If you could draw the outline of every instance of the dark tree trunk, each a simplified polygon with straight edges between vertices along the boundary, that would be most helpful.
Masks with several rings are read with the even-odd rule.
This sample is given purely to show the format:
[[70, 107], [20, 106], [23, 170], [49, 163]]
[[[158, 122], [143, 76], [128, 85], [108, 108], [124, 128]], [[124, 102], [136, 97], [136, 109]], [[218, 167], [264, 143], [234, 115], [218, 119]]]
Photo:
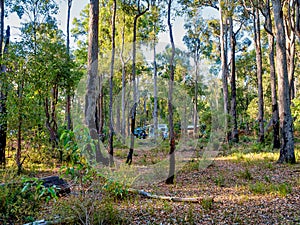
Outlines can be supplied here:
[[278, 109], [277, 92], [276, 81], [277, 83], [275, 69], [274, 39], [272, 23], [270, 7], [270, 2], [271, 1], [267, 0], [266, 3], [264, 10], [262, 11], [265, 18], [265, 30], [267, 31], [269, 46], [269, 53], [270, 71], [271, 85], [272, 107], [272, 112], [273, 140], [273, 148], [275, 149], [279, 149], [280, 147], [280, 140], [279, 113]]
[[[46, 127], [48, 130], [50, 135], [50, 139], [52, 144], [52, 149], [53, 153], [54, 151], [57, 146], [59, 138], [58, 137], [58, 130], [56, 114], [56, 107], [58, 99], [58, 88], [56, 84], [55, 84], [52, 89], [51, 92], [52, 92], [52, 96], [50, 102], [48, 97], [45, 98], [45, 103], [44, 103], [46, 119]], [[63, 153], [61, 149], [60, 151], [60, 159], [61, 163], [63, 159]]]
[[126, 163], [130, 165], [132, 163], [132, 159], [134, 148], [134, 134], [136, 119], [137, 96], [137, 92], [136, 75], [136, 50], [137, 30], [137, 24], [139, 17], [140, 17], [146, 13], [149, 9], [149, 2], [147, 2], [148, 6], [145, 10], [141, 11], [140, 1], [139, 0], [138, 7], [138, 13], [135, 15], [134, 19], [133, 32], [132, 61], [132, 78], [133, 96], [133, 106], [130, 113], [131, 113], [131, 128], [130, 141], [130, 145], [129, 154], [128, 152]]
[[[91, 139], [96, 142], [96, 160], [98, 163], [100, 162], [106, 165], [108, 164], [107, 160], [102, 154], [100, 150], [99, 140], [99, 136], [97, 132], [96, 121], [96, 99], [98, 95], [97, 88], [99, 80], [98, 73], [98, 40], [99, 30], [98, 26], [99, 22], [99, 0], [90, 0], [89, 26], [88, 51], [88, 71], [87, 86], [87, 90], [85, 98], [85, 119], [89, 132]], [[87, 149], [88, 154], [93, 157], [92, 152], [92, 147], [88, 144]], [[94, 160], [93, 158], [89, 160]]]
[[[0, 112], [1, 118], [0, 116], [1, 121], [0, 128], [0, 166], [5, 166], [5, 158], [6, 138], [7, 127], [6, 116], [6, 96], [5, 85], [2, 81], [1, 83], [0, 96]], [[1, 19], [0, 28], [0, 56], [2, 59], [2, 53], [4, 34], [4, 0], [0, 0]], [[3, 76], [5, 71], [3, 71], [2, 66], [1, 64], [0, 68], [2, 76]]]
[[[4, 166], [5, 167], [6, 160], [5, 155], [6, 142], [7, 134], [7, 110], [6, 106], [7, 94], [7, 90], [5, 82], [5, 78], [3, 78], [3, 82], [1, 83], [0, 96], [0, 117], [1, 121], [0, 126], [0, 166]], [[10, 28], [8, 25], [7, 28], [5, 40], [5, 45], [3, 51], [3, 55], [2, 52], [3, 30], [4, 20], [2, 20], [4, 17], [4, 2], [1, 2], [1, 35], [2, 40], [0, 40], [1, 42], [1, 48], [0, 50], [1, 58], [5, 56], [5, 55], [8, 51], [8, 49], [10, 38]], [[2, 77], [5, 77], [6, 71], [6, 66], [4, 65], [0, 65], [1, 69], [1, 73]]]
[[258, 95], [259, 100], [258, 103], [258, 115], [259, 129], [258, 142], [263, 143], [264, 141], [264, 109], [263, 88], [263, 82], [262, 73], [263, 75], [262, 66], [262, 62], [261, 43], [260, 26], [259, 11], [257, 7], [255, 7], [253, 12], [254, 18], [254, 35], [255, 45], [256, 55], [257, 75]]
[[21, 162], [22, 153], [21, 155], [22, 148], [22, 122], [23, 124], [22, 116], [23, 111], [22, 113], [23, 106], [22, 108], [23, 102], [23, 91], [24, 83], [22, 80], [22, 83], [18, 85], [18, 122], [18, 126], [17, 143], [17, 147], [16, 160], [17, 168], [17, 173], [20, 174], [22, 169], [22, 165], [24, 161], [24, 160]]
[[231, 56], [231, 71], [230, 69], [231, 75], [231, 101], [231, 108], [230, 112], [231, 116], [231, 139], [232, 141], [237, 143], [239, 141], [237, 125], [237, 116], [236, 105], [237, 107], [236, 98], [236, 82], [235, 63], [235, 50], [236, 44], [235, 35], [233, 31], [233, 20], [231, 16], [229, 19], [230, 23], [229, 27], [230, 31], [230, 36]]
[[[229, 138], [228, 130], [227, 132], [228, 126], [228, 114], [229, 110], [228, 101], [228, 74], [227, 59], [227, 55], [225, 39], [225, 30], [224, 28], [225, 26], [223, 22], [223, 11], [222, 7], [219, 7], [220, 25], [220, 40], [221, 58], [222, 78], [223, 98], [224, 109], [225, 121], [226, 139], [227, 142]], [[219, 4], [220, 6], [222, 5], [221, 2], [223, 1], [219, 0]]]
[[174, 184], [175, 170], [175, 139], [173, 121], [173, 97], [174, 77], [175, 70], [174, 66], [175, 48], [175, 46], [173, 36], [171, 20], [171, 14], [172, 0], [168, 0], [168, 12], [167, 10], [168, 17], [168, 24], [170, 40], [172, 49], [172, 53], [170, 59], [169, 65], [170, 69], [169, 87], [168, 100], [168, 109], [169, 117], [168, 115], [169, 125], [169, 138], [170, 142], [169, 161], [169, 172], [168, 177], [166, 181], [166, 184]]
[[279, 111], [280, 123], [281, 141], [280, 156], [278, 160], [279, 163], [283, 163], [286, 162], [291, 163], [295, 163], [296, 161], [294, 150], [293, 120], [291, 115], [290, 104], [289, 88], [288, 73], [287, 65], [285, 32], [284, 27], [282, 6], [280, 5], [282, 4], [281, 0], [273, 0], [273, 9], [275, 22], [276, 36], [276, 56], [277, 64], [278, 80], [279, 102]]
[[109, 114], [109, 148], [110, 162], [110, 166], [113, 166], [114, 162], [113, 157], [113, 135], [114, 131], [113, 126], [113, 114], [112, 110], [113, 106], [113, 80], [114, 72], [115, 52], [115, 28], [116, 14], [117, 4], [116, 0], [114, 0], [113, 3], [113, 7], [112, 26], [112, 52], [110, 68], [110, 91]]
[[123, 25], [121, 33], [122, 39], [121, 51], [120, 52], [120, 57], [122, 69], [122, 98], [121, 102], [122, 110], [121, 108], [122, 113], [121, 128], [121, 132], [123, 144], [125, 144], [126, 136], [126, 123], [127, 119], [126, 114], [126, 101], [125, 97], [126, 93], [126, 66], [127, 62], [131, 59], [130, 58], [129, 56], [125, 61], [124, 57], [125, 41], [125, 23], [126, 21], [125, 16], [124, 14], [123, 21]]
[[[197, 135], [197, 130], [198, 114], [198, 109], [197, 111], [198, 103], [198, 62], [199, 60], [197, 56], [194, 57], [195, 69], [195, 83], [194, 100], [194, 113], [193, 122], [194, 124], [193, 135], [195, 139]], [[197, 55], [196, 52], [195, 54]]]
[[[155, 37], [153, 43], [153, 65], [154, 69], [153, 71], [154, 91], [153, 89], [154, 95], [154, 101], [153, 118], [153, 124], [154, 138], [156, 142], [158, 135], [158, 95], [157, 97], [158, 92], [157, 87], [157, 70], [156, 53], [156, 36]], [[156, 24], [154, 24], [154, 35], [156, 35], [156, 29]]]
[[[66, 117], [67, 129], [70, 130], [72, 129], [71, 110], [71, 94], [69, 88], [67, 88], [66, 105]], [[68, 0], [67, 20], [67, 52], [69, 58], [70, 56], [70, 19], [72, 3], [73, 0]]]
[[295, 30], [296, 18], [295, 14], [296, 12], [296, 2], [294, 1], [293, 0], [291, 4], [287, 4], [287, 14], [284, 18], [285, 25], [286, 41], [287, 62], [288, 73], [289, 87], [290, 100], [292, 101], [295, 97], [295, 57], [296, 43], [295, 45], [296, 34]]

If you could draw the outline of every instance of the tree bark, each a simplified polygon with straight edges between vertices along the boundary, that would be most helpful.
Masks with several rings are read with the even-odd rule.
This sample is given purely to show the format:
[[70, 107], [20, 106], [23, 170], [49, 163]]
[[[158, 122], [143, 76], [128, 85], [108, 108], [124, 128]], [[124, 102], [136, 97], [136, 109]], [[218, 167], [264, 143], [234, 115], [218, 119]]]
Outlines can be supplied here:
[[[0, 132], [0, 166], [5, 166], [5, 161], [6, 161], [5, 157], [6, 139], [7, 133], [6, 104], [6, 97], [5, 84], [1, 82], [0, 97], [0, 113], [1, 117]], [[2, 59], [2, 53], [4, 34], [4, 0], [0, 0], [1, 19], [0, 28], [0, 56]], [[5, 71], [3, 71], [3, 65], [0, 65], [1, 72], [2, 76], [4, 75]]]
[[292, 101], [295, 97], [295, 75], [294, 77], [295, 69], [295, 47], [296, 49], [295, 42], [296, 37], [295, 32], [295, 23], [296, 25], [295, 16], [295, 11], [296, 11], [295, 7], [296, 5], [294, 1], [291, 5], [288, 1], [288, 3], [287, 16], [284, 17], [286, 38], [286, 44], [287, 60], [288, 76], [289, 84], [289, 88], [290, 100]]
[[[66, 115], [67, 129], [70, 130], [72, 129], [71, 112], [71, 96], [69, 88], [67, 88], [66, 105]], [[72, 3], [73, 0], [68, 0], [67, 20], [67, 52], [69, 59], [70, 57], [70, 19]]]
[[278, 160], [279, 163], [283, 163], [286, 162], [291, 163], [295, 163], [296, 161], [294, 150], [294, 145], [293, 122], [290, 107], [289, 85], [288, 76], [287, 62], [286, 51], [286, 39], [284, 27], [283, 14], [281, 3], [281, 0], [272, 0], [273, 4], [273, 9], [275, 22], [276, 36], [276, 49], [277, 71], [278, 75], [279, 107], [280, 128], [281, 136], [281, 141], [280, 156]]
[[[156, 36], [155, 37], [153, 41], [153, 65], [154, 69], [153, 72], [154, 88], [153, 93], [154, 91], [154, 101], [153, 118], [153, 125], [154, 125], [153, 129], [154, 133], [154, 138], [156, 142], [158, 135], [158, 98], [157, 93], [158, 95], [157, 80], [157, 70], [156, 53]], [[154, 24], [154, 35], [156, 35], [156, 30], [156, 24]]]
[[231, 139], [232, 141], [237, 143], [239, 141], [237, 125], [237, 116], [236, 105], [237, 107], [236, 98], [236, 81], [235, 62], [235, 48], [236, 44], [235, 35], [233, 31], [233, 19], [231, 16], [229, 19], [230, 23], [229, 28], [230, 36], [231, 56], [231, 71], [230, 69], [231, 77], [231, 81], [230, 79], [231, 87], [231, 108], [230, 112], [231, 116], [231, 130], [232, 128]]
[[219, 5], [220, 5], [219, 9], [220, 23], [220, 39], [221, 59], [222, 77], [223, 97], [224, 110], [225, 120], [225, 124], [224, 124], [226, 132], [226, 141], [228, 141], [229, 137], [228, 130], [227, 132], [228, 126], [228, 114], [229, 110], [228, 103], [228, 81], [227, 74], [228, 76], [227, 59], [227, 55], [225, 43], [225, 32], [223, 20], [223, 10], [221, 6], [222, 1], [220, 0], [219, 1]]
[[172, 0], [169, 0], [168, 3], [167, 19], [168, 23], [169, 33], [172, 51], [169, 64], [170, 70], [169, 86], [168, 101], [168, 110], [169, 116], [168, 114], [169, 126], [169, 138], [170, 142], [169, 161], [169, 172], [168, 177], [166, 181], [166, 184], [174, 184], [175, 170], [175, 137], [174, 133], [173, 116], [173, 98], [174, 78], [175, 68], [174, 68], [175, 46], [173, 36], [171, 20], [171, 14]]
[[279, 113], [278, 108], [277, 91], [276, 82], [277, 82], [275, 70], [275, 57], [274, 50], [275, 52], [274, 45], [274, 38], [270, 6], [270, 2], [271, 1], [267, 0], [264, 9], [262, 12], [265, 18], [265, 23], [264, 27], [267, 32], [269, 45], [269, 53], [270, 73], [271, 85], [272, 107], [272, 115], [273, 137], [273, 148], [275, 149], [279, 149], [280, 147], [280, 134]]
[[129, 56], [125, 61], [124, 57], [125, 39], [125, 16], [124, 14], [123, 21], [123, 25], [121, 34], [122, 38], [122, 43], [121, 47], [120, 56], [122, 71], [122, 98], [121, 103], [122, 107], [121, 111], [122, 111], [121, 130], [123, 144], [125, 144], [126, 136], [126, 123], [127, 119], [126, 114], [126, 101], [125, 97], [126, 93], [126, 65], [130, 58]]
[[109, 114], [109, 148], [110, 162], [110, 166], [113, 166], [114, 162], [113, 157], [113, 136], [114, 132], [113, 125], [113, 100], [113, 82], [114, 72], [115, 52], [115, 26], [116, 16], [117, 4], [116, 0], [114, 0], [113, 2], [113, 6], [112, 25], [112, 46], [110, 70], [110, 82], [109, 80], [110, 86], [110, 91]]
[[[90, 0], [89, 27], [88, 50], [88, 71], [87, 86], [87, 90], [85, 98], [85, 121], [88, 128], [91, 139], [96, 142], [96, 160], [98, 163], [102, 163], [106, 165], [108, 164], [106, 158], [104, 158], [100, 150], [99, 139], [96, 126], [96, 98], [98, 94], [98, 84], [99, 80], [98, 75], [98, 38], [99, 30], [98, 26], [99, 18], [99, 0]], [[91, 145], [87, 145], [87, 151], [90, 156], [92, 156], [92, 149]]]
[[22, 80], [21, 84], [18, 85], [18, 111], [18, 126], [17, 143], [17, 147], [16, 160], [17, 168], [17, 173], [20, 174], [22, 169], [21, 155], [22, 147], [22, 121], [23, 123], [22, 116], [22, 108], [23, 102], [22, 104], [23, 98], [23, 91], [24, 83]]
[[262, 76], [263, 72], [262, 65], [261, 41], [260, 28], [260, 24], [259, 11], [257, 7], [254, 7], [254, 13], [253, 11], [254, 19], [254, 36], [256, 55], [257, 76], [258, 94], [258, 115], [259, 129], [258, 142], [263, 143], [264, 141], [264, 109], [263, 88], [263, 80]]
[[[198, 113], [197, 109], [198, 103], [198, 65], [199, 57], [195, 56], [194, 55], [195, 71], [195, 83], [194, 100], [194, 116], [193, 120], [194, 126], [193, 132], [193, 136], [195, 139], [197, 135], [197, 131]], [[197, 55], [197, 53], [194, 54]]]
[[[5, 82], [5, 77], [4, 79], [3, 78], [3, 83], [1, 83], [0, 98], [0, 114], [1, 118], [0, 131], [0, 166], [4, 166], [4, 168], [6, 163], [5, 152], [6, 145], [7, 131], [7, 110], [6, 106], [7, 94], [7, 88]], [[1, 57], [4, 57], [6, 53], [7, 55], [10, 39], [10, 28], [11, 27], [7, 26], [5, 41], [4, 49], [3, 50], [3, 55], [2, 52], [2, 46], [1, 49]], [[0, 65], [1, 67], [1, 73], [4, 78], [5, 76], [6, 72], [6, 66], [4, 65]], [[4, 13], [4, 3], [1, 3], [1, 18], [3, 18], [2, 13]], [[4, 21], [2, 19], [1, 22], [1, 32], [3, 27], [2, 26], [4, 25]], [[1, 35], [3, 39], [3, 33], [1, 33]]]
[[140, 17], [146, 13], [149, 9], [149, 2], [146, 3], [148, 4], [147, 8], [142, 11], [140, 4], [140, 0], [138, 3], [138, 13], [135, 15], [134, 20], [133, 32], [132, 61], [132, 81], [131, 79], [133, 90], [133, 99], [134, 103], [130, 113], [131, 113], [131, 128], [130, 141], [130, 145], [129, 154], [128, 152], [126, 163], [130, 165], [132, 163], [132, 159], [134, 148], [134, 134], [136, 118], [137, 97], [137, 92], [136, 73], [136, 50], [137, 30], [137, 24], [139, 17]]

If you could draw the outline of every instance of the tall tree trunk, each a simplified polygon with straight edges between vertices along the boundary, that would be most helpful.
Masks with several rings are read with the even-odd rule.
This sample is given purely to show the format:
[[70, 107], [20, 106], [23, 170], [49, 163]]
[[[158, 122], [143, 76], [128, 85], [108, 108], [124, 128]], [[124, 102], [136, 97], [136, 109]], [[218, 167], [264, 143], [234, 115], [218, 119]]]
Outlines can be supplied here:
[[[99, 80], [98, 75], [98, 37], [99, 31], [98, 33], [99, 11], [99, 0], [90, 0], [89, 23], [89, 27], [88, 50], [88, 68], [87, 89], [85, 99], [85, 121], [87, 125], [91, 139], [96, 142], [96, 161], [107, 165], [107, 159], [104, 158], [100, 150], [99, 139], [96, 126], [96, 98], [98, 94], [98, 84]], [[87, 152], [92, 156], [92, 149], [91, 145], [87, 145]]]
[[147, 2], [148, 6], [145, 10], [141, 11], [140, 1], [139, 0], [138, 7], [138, 12], [134, 18], [133, 34], [132, 59], [132, 79], [133, 95], [133, 99], [134, 103], [130, 113], [131, 113], [131, 128], [130, 141], [130, 145], [129, 154], [128, 152], [126, 163], [130, 165], [132, 163], [132, 159], [134, 148], [134, 134], [136, 118], [137, 97], [137, 91], [136, 72], [136, 50], [137, 30], [137, 24], [139, 17], [140, 17], [146, 13], [149, 9], [149, 2]]
[[96, 121], [97, 126], [98, 124], [97, 130], [99, 135], [102, 139], [103, 142], [104, 134], [103, 128], [104, 126], [104, 96], [103, 85], [102, 78], [103, 80], [103, 76], [101, 73], [98, 78], [99, 92], [98, 96], [97, 97], [97, 104], [96, 109], [98, 113]]
[[[56, 107], [58, 99], [58, 88], [56, 83], [52, 88], [51, 90], [52, 96], [50, 99], [47, 97], [46, 96], [44, 104], [46, 119], [46, 128], [48, 129], [52, 146], [52, 149], [53, 153], [56, 147], [57, 147], [58, 141], [58, 131], [56, 113]], [[60, 152], [60, 161], [62, 162], [63, 153], [61, 149]]]
[[16, 160], [17, 168], [17, 173], [20, 174], [22, 169], [21, 155], [22, 147], [22, 125], [23, 121], [22, 119], [23, 99], [23, 91], [24, 83], [25, 82], [21, 81], [21, 84], [18, 85], [18, 122], [17, 147]]
[[279, 118], [278, 103], [277, 98], [276, 77], [275, 68], [274, 39], [272, 23], [270, 7], [270, 2], [271, 1], [267, 0], [266, 3], [264, 10], [262, 12], [265, 18], [265, 30], [267, 31], [269, 46], [269, 55], [270, 71], [271, 85], [272, 107], [272, 117], [273, 123], [272, 121], [273, 131], [273, 148], [275, 149], [279, 149], [280, 147], [280, 129]]
[[[194, 115], [193, 122], [194, 124], [193, 135], [195, 139], [197, 135], [197, 131], [198, 113], [197, 109], [198, 103], [198, 58], [196, 55], [194, 59], [195, 67], [195, 83], [194, 100], [194, 113], [193, 117]], [[196, 52], [195, 54], [197, 55]]]
[[236, 82], [235, 63], [235, 48], [236, 44], [235, 35], [233, 31], [233, 19], [231, 16], [229, 19], [230, 23], [229, 28], [230, 36], [231, 56], [231, 71], [230, 69], [231, 75], [231, 108], [230, 112], [231, 116], [231, 129], [232, 129], [231, 133], [231, 137], [232, 141], [237, 143], [239, 141], [237, 125], [237, 116], [236, 105], [237, 107], [236, 98]]
[[294, 145], [293, 122], [290, 107], [289, 85], [288, 78], [287, 60], [286, 53], [286, 40], [284, 27], [283, 14], [281, 3], [281, 0], [272, 0], [273, 4], [273, 9], [275, 22], [276, 36], [276, 56], [277, 64], [278, 80], [279, 102], [280, 132], [281, 130], [281, 143], [280, 156], [278, 160], [279, 163], [283, 163], [285, 162], [292, 163], [296, 162], [294, 150]]
[[254, 35], [255, 45], [256, 55], [257, 75], [258, 95], [259, 100], [258, 109], [259, 134], [258, 141], [261, 143], [265, 142], [264, 141], [264, 109], [263, 88], [263, 82], [262, 73], [263, 75], [262, 66], [262, 59], [261, 46], [260, 25], [259, 11], [257, 7], [254, 7], [254, 13], [253, 11], [254, 19]]
[[122, 111], [121, 130], [123, 144], [125, 144], [126, 136], [126, 120], [127, 122], [126, 113], [126, 101], [125, 97], [126, 93], [126, 65], [130, 58], [129, 56], [125, 61], [124, 57], [125, 39], [125, 16], [124, 14], [123, 21], [123, 25], [121, 33], [122, 39], [122, 43], [121, 47], [120, 56], [122, 71], [122, 98], [121, 103], [122, 107], [121, 111]]
[[113, 1], [113, 6], [112, 25], [112, 51], [110, 69], [110, 93], [109, 112], [109, 148], [110, 162], [110, 166], [113, 166], [114, 162], [113, 157], [113, 132], [114, 134], [113, 125], [113, 114], [112, 110], [113, 106], [113, 82], [114, 72], [115, 52], [115, 29], [116, 13], [117, 5], [116, 0]]
[[219, 9], [220, 23], [220, 43], [221, 55], [222, 81], [223, 94], [223, 98], [225, 121], [226, 139], [226, 141], [228, 141], [229, 135], [227, 130], [228, 128], [228, 114], [229, 110], [228, 103], [228, 81], [227, 74], [228, 76], [227, 59], [227, 53], [225, 44], [225, 32], [223, 18], [224, 17], [223, 13], [222, 4], [222, 0], [219, 0], [219, 5], [220, 5]]
[[[67, 129], [70, 130], [72, 129], [71, 112], [71, 94], [69, 88], [67, 88], [66, 103], [66, 115]], [[73, 0], [68, 0], [67, 20], [67, 52], [69, 59], [70, 57], [70, 19], [72, 3]]]
[[[153, 70], [154, 88], [154, 101], [153, 118], [153, 125], [154, 125], [153, 129], [154, 133], [154, 138], [156, 142], [158, 135], [158, 98], [157, 77], [157, 70], [156, 53], [156, 36], [155, 36], [153, 42], [153, 64], [154, 70]], [[157, 35], [156, 34], [156, 24], [154, 24], [154, 35]]]
[[295, 42], [296, 37], [295, 32], [295, 23], [296, 25], [295, 18], [295, 11], [296, 11], [295, 7], [296, 5], [294, 1], [291, 5], [288, 1], [287, 3], [288, 7], [287, 12], [287, 17], [286, 15], [284, 19], [285, 25], [286, 41], [287, 61], [288, 74], [289, 84], [289, 88], [290, 100], [293, 100], [295, 97], [295, 78], [294, 74], [295, 70], [295, 47], [296, 49]]
[[169, 161], [169, 172], [168, 177], [166, 181], [166, 184], [174, 184], [175, 170], [175, 137], [174, 133], [173, 116], [173, 97], [174, 77], [175, 70], [174, 66], [175, 48], [175, 46], [173, 36], [171, 20], [171, 14], [172, 0], [169, 0], [168, 3], [167, 19], [168, 23], [169, 33], [172, 50], [172, 54], [171, 55], [169, 64], [170, 68], [169, 88], [168, 99], [168, 109], [169, 117], [168, 115], [169, 125], [169, 138], [170, 142]]
[[[0, 90], [0, 113], [1, 117], [0, 132], [0, 166], [5, 166], [5, 158], [6, 138], [7, 127], [6, 116], [6, 96], [5, 85], [2, 81], [1, 83]], [[1, 12], [0, 16], [1, 20], [0, 27], [0, 58], [2, 58], [2, 52], [4, 36], [4, 0], [0, 0], [0, 7]], [[0, 67], [2, 78], [5, 72], [4, 70], [3, 72], [2, 66], [1, 64]]]

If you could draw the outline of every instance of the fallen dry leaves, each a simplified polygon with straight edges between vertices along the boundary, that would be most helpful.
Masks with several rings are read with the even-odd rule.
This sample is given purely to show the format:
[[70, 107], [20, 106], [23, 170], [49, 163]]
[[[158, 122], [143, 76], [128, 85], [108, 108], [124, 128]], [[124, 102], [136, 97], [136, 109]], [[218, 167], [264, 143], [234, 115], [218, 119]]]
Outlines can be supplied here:
[[[233, 160], [227, 157], [219, 157], [207, 168], [199, 171], [195, 166], [190, 165], [192, 169], [189, 169], [189, 165], [176, 176], [176, 185], [167, 185], [162, 182], [155, 185], [149, 185], [142, 188], [146, 191], [153, 194], [174, 197], [191, 197], [200, 198], [203, 200], [198, 203], [174, 202], [157, 199], [146, 198], [142, 196], [135, 195], [128, 199], [119, 202], [119, 209], [123, 211], [128, 220], [132, 224], [300, 224], [300, 165], [281, 165], [267, 159], [244, 160], [246, 159]], [[263, 190], [258, 188], [271, 187], [274, 188]], [[283, 187], [283, 189], [277, 189], [277, 187]], [[285, 191], [285, 187], [290, 189]]]

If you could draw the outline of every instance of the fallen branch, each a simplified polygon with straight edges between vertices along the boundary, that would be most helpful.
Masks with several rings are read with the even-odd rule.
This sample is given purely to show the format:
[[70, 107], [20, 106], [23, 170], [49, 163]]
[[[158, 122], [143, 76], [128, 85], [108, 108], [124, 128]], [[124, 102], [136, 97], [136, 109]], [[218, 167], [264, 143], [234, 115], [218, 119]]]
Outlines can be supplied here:
[[130, 188], [128, 191], [132, 193], [138, 194], [145, 197], [150, 198], [165, 200], [175, 202], [186, 202], [197, 203], [201, 202], [202, 198], [198, 197], [199, 198], [183, 197], [177, 197], [165, 196], [152, 194], [143, 190], [138, 190]]

